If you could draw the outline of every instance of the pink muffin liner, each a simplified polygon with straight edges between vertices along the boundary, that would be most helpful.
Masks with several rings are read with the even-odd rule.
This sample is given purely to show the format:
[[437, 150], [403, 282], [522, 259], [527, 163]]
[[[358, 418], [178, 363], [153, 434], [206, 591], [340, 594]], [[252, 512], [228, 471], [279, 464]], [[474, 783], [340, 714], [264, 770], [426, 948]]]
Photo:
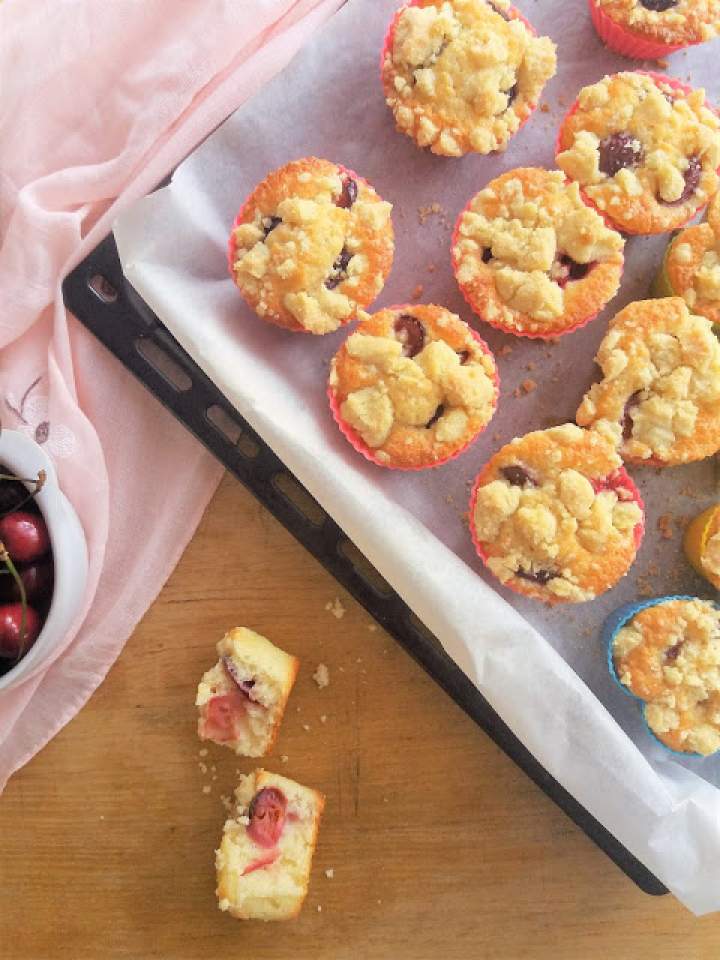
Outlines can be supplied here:
[[[381, 81], [383, 68], [386, 56], [393, 44], [396, 27], [400, 17], [407, 8], [421, 5], [423, 0], [409, 0], [398, 9], [392, 20], [386, 33], [381, 51], [380, 62]], [[507, 13], [510, 18], [520, 20], [528, 30], [532, 36], [537, 36], [537, 31], [515, 6], [510, 6]], [[530, 120], [538, 105], [538, 103], [529, 104], [530, 111], [527, 117], [521, 120], [518, 129], [512, 136], [516, 135], [526, 124]]]
[[[580, 184], [580, 191], [586, 204], [594, 209], [603, 216], [608, 225], [626, 235], [651, 236], [630, 230], [626, 225], [618, 225], [607, 212], [600, 210]], [[650, 77], [657, 83], [665, 83], [673, 88], [681, 91], [686, 94], [692, 92], [692, 87], [674, 78], [651, 71], [625, 71], [644, 74]], [[579, 110], [579, 101], [575, 100], [563, 119], [559, 129], [555, 144], [555, 157], [562, 151], [561, 141], [565, 124]], [[709, 201], [705, 201], [696, 207], [683, 222], [673, 227], [672, 231], [681, 229], [691, 221], [702, 208], [706, 206]], [[706, 100], [705, 105], [708, 109], [717, 114], [719, 112]]]
[[[247, 300], [236, 281], [233, 267], [235, 258], [236, 246], [234, 235], [235, 229], [244, 222], [243, 216], [255, 188], [242, 204], [233, 222], [229, 236], [227, 251], [227, 260], [229, 272], [238, 291], [245, 301], [261, 320], [292, 333], [301, 333], [322, 336], [326, 334], [316, 334], [298, 324], [294, 328], [281, 322], [272, 315], [260, 316]], [[334, 163], [339, 171], [360, 183], [370, 186], [367, 180], [351, 169], [339, 163]], [[356, 319], [356, 315], [352, 315], [341, 323], [338, 329], [352, 323]]]
[[670, 44], [644, 37], [618, 24], [601, 9], [595, 0], [588, 0], [590, 12], [593, 24], [598, 34], [605, 45], [616, 53], [633, 59], [650, 60], [660, 59], [679, 50], [696, 44], [681, 43]]
[[[624, 467], [620, 467], [602, 481], [592, 481], [596, 492], [600, 492], [605, 489], [617, 489], [621, 488], [632, 494], [632, 502], [636, 503], [643, 512], [643, 518], [635, 527], [633, 533], [636, 555], [642, 542], [645, 530], [645, 505], [639, 490]], [[477, 476], [472, 489], [469, 504], [468, 524], [472, 541], [477, 554], [482, 561], [484, 566], [492, 573], [488, 565], [489, 556], [478, 537], [476, 532], [474, 519], [477, 497], [484, 478], [485, 467]], [[528, 596], [510, 581], [502, 585], [520, 595]], [[547, 599], [552, 604], [553, 600]]]
[[[535, 331], [520, 331], [507, 326], [496, 320], [490, 319], [482, 314], [464, 285], [457, 279], [458, 265], [455, 255], [455, 247], [459, 233], [460, 223], [463, 215], [468, 211], [473, 200], [473, 195], [461, 211], [456, 221], [451, 240], [451, 260], [453, 272], [463, 297], [475, 315], [483, 322], [503, 333], [535, 340], [555, 340], [566, 334], [572, 333], [582, 328], [597, 318], [608, 303], [603, 304], [597, 311], [571, 326], [561, 330]], [[612, 229], [616, 229], [600, 211], [587, 201], [581, 190], [582, 201], [602, 215], [606, 224]], [[624, 266], [624, 258], [621, 267], [621, 279]], [[570, 182], [566, 177], [566, 182]]]
[[[460, 448], [442, 459], [424, 465], [414, 466], [395, 466], [384, 462], [377, 457], [377, 451], [366, 444], [357, 432], [343, 418], [340, 412], [340, 403], [332, 387], [328, 385], [327, 394], [332, 415], [341, 432], [356, 451], [372, 463], [385, 469], [409, 472], [416, 472], [441, 466], [459, 457], [479, 438], [489, 425], [496, 410], [500, 391], [500, 378], [494, 355], [488, 344], [481, 338], [479, 334], [468, 325], [468, 329], [485, 354], [492, 358], [494, 365], [494, 375], [493, 380], [495, 388], [493, 407], [493, 413], [487, 424], [483, 427]], [[412, 304], [402, 304], [389, 307], [383, 309], [400, 311], [406, 309], [412, 309]]]

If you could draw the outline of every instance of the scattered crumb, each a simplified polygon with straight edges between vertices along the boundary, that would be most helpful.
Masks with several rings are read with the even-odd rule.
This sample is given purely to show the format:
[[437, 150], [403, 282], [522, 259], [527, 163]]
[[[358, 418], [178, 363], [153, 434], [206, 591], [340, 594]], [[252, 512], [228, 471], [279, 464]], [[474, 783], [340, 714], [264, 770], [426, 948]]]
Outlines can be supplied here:
[[513, 348], [510, 344], [505, 344], [497, 350], [497, 355], [501, 357], [506, 357], [513, 353]]
[[535, 370], [537, 366], [536, 362], [530, 361], [532, 362], [527, 363], [526, 368], [527, 371], [531, 372]]
[[503, 435], [499, 432], [497, 432], [493, 434], [493, 441], [497, 443], [501, 441]]
[[414, 301], [419, 300], [422, 296], [424, 288], [422, 284], [417, 284], [411, 294], [410, 299]]
[[418, 207], [418, 216], [420, 224], [424, 225], [427, 219], [431, 216], [440, 214], [444, 212], [439, 203], [434, 202], [429, 205]]
[[281, 755], [280, 759], [281, 761], [281, 763], [285, 764], [287, 763], [289, 759], [288, 755]]
[[[530, 378], [526, 378], [521, 384], [522, 391], [526, 394], [532, 393], [537, 387], [536, 381]], [[530, 367], [527, 368], [530, 369]]]
[[378, 898], [377, 903], [379, 906], [382, 902], [382, 900], [380, 899], [379, 900]]
[[221, 795], [220, 799], [223, 806], [227, 812], [232, 811], [233, 805], [231, 797], [228, 795]]
[[334, 870], [333, 868], [329, 868], [325, 870], [325, 876], [329, 879], [333, 879], [334, 877]]
[[383, 797], [383, 803], [388, 803], [389, 801], [390, 800], [386, 797]]
[[431, 263], [428, 264], [427, 268], [427, 272], [432, 273], [434, 272], [436, 268], [435, 264], [431, 262]]
[[104, 815], [100, 815], [100, 820], [104, 820]]
[[301, 712], [301, 707], [299, 706], [296, 707], [296, 712], [299, 713]]
[[673, 539], [673, 517], [669, 514], [663, 514], [658, 518], [657, 525], [659, 531], [663, 539], [668, 540]]
[[215, 765], [214, 764], [210, 766], [210, 769], [212, 773], [215, 773], [217, 769]]
[[327, 720], [327, 715], [324, 714], [319, 717], [321, 723], [325, 724]]
[[307, 732], [309, 732], [311, 728], [309, 724], [306, 723], [302, 725], [303, 729]]
[[211, 791], [211, 786], [206, 784], [202, 788], [202, 793], [205, 794], [209, 794]]
[[358, 657], [355, 662], [359, 664], [362, 663], [362, 658]]
[[448, 494], [445, 499], [447, 504], [451, 505], [454, 503], [454, 499], [452, 495]]
[[656, 61], [657, 65], [659, 68], [664, 70], [668, 68], [669, 64], [667, 60], [662, 58], [661, 58]]
[[378, 628], [376, 624], [372, 623], [368, 625], [368, 630], [371, 632], [376, 632]]
[[541, 103], [540, 111], [544, 113], [549, 113], [551, 108], [549, 104], [546, 102], [542, 104]]
[[206, 774], [208, 769], [205, 763], [199, 762], [198, 766], [202, 774]]
[[208, 754], [208, 749], [206, 748], [202, 748], [198, 751], [198, 755], [201, 757], [206, 757]]
[[343, 666], [339, 666], [339, 672], [344, 673], [344, 668]]
[[322, 906], [318, 904], [317, 907], [317, 911], [318, 913], [322, 912]]
[[215, 775], [212, 775], [211, 780], [215, 781], [216, 779], [217, 781], [217, 774], [213, 774]]
[[319, 663], [316, 670], [313, 674], [312, 677], [319, 689], [323, 689], [330, 685], [330, 681], [329, 668], [323, 663]]
[[341, 619], [345, 614], [346, 610], [339, 597], [335, 597], [333, 601], [328, 601], [325, 606], [325, 610], [329, 611], [337, 619]]

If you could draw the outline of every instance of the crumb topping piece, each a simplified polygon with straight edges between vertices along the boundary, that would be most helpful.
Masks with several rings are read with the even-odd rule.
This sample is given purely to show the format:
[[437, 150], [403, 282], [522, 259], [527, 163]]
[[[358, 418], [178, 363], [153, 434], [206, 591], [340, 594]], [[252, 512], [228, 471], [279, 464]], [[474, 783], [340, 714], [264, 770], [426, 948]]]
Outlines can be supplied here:
[[649, 726], [659, 739], [672, 749], [706, 755], [720, 750], [720, 611], [712, 603], [698, 599], [662, 601], [639, 612], [618, 632], [613, 642], [613, 659], [617, 677], [634, 695], [645, 701], [645, 715]]
[[233, 271], [237, 285], [259, 315], [292, 329], [304, 329], [317, 335], [331, 332], [354, 317], [360, 307], [367, 306], [381, 290], [392, 263], [393, 239], [390, 204], [380, 199], [371, 186], [328, 161], [311, 158], [295, 161], [271, 173], [255, 190], [243, 209], [243, 221], [233, 229], [234, 252]]
[[624, 459], [670, 465], [703, 459], [720, 450], [720, 344], [708, 319], [691, 314], [682, 298], [633, 302], [614, 318], [596, 356], [604, 378], [591, 387], [578, 409], [577, 423], [596, 429], [618, 447]]
[[553, 602], [580, 602], [590, 600], [612, 586], [627, 570], [635, 556], [644, 513], [621, 465], [621, 460], [607, 441], [574, 425], [569, 424], [517, 438], [494, 455], [480, 475], [471, 521], [485, 555], [488, 568], [503, 582], [531, 596]]
[[508, 0], [444, 0], [424, 0], [402, 8], [393, 27], [393, 39], [382, 65], [384, 90], [399, 129], [436, 154], [456, 157], [472, 151], [484, 154], [505, 149], [507, 142], [533, 110], [547, 81], [554, 75], [556, 67], [555, 45], [548, 37], [536, 37], [512, 11]]
[[685, 91], [641, 72], [626, 72], [610, 76], [580, 91], [577, 109], [567, 117], [561, 132], [561, 149], [556, 159], [559, 167], [572, 179], [579, 182], [588, 198], [617, 224], [635, 233], [658, 233], [682, 225], [694, 211], [708, 201], [718, 188], [717, 168], [720, 164], [720, 119], [706, 104], [704, 89]]
[[365, 321], [349, 338], [333, 360], [329, 383], [340, 402], [340, 415], [373, 451], [400, 465], [419, 465], [437, 460], [462, 447], [486, 425], [493, 415], [497, 395], [495, 363], [491, 355], [460, 318], [444, 308], [432, 305], [415, 305], [384, 310]]
[[696, 43], [711, 39], [720, 33], [720, 0], [595, 0], [601, 9], [612, 19], [638, 33], [665, 43]]
[[469, 287], [481, 315], [504, 326], [535, 331], [557, 324], [559, 318], [566, 317], [571, 325], [597, 311], [618, 289], [622, 269], [624, 241], [618, 232], [607, 227], [602, 217], [583, 202], [577, 183], [567, 183], [562, 173], [535, 168], [520, 168], [500, 176], [477, 194], [460, 217], [453, 252], [457, 278], [461, 286]]

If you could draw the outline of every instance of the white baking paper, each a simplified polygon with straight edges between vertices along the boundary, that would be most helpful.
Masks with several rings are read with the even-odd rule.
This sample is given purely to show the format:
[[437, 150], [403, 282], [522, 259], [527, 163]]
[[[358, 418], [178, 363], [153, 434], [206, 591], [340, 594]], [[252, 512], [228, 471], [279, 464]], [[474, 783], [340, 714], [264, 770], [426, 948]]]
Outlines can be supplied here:
[[[672, 539], [659, 536], [659, 517], [695, 514], [711, 500], [717, 480], [712, 462], [665, 471], [633, 470], [647, 503], [648, 532], [635, 567], [622, 584], [594, 603], [552, 610], [510, 594], [486, 576], [473, 551], [463, 518], [471, 481], [490, 454], [515, 435], [571, 419], [593, 375], [593, 356], [610, 316], [629, 301], [645, 297], [666, 239], [631, 239], [622, 291], [602, 318], [554, 346], [504, 336], [473, 320], [459, 294], [450, 269], [449, 241], [452, 224], [469, 197], [500, 172], [521, 165], [552, 165], [556, 127], [580, 86], [632, 65], [606, 51], [595, 37], [583, 0], [524, 3], [523, 12], [558, 44], [559, 70], [543, 98], [550, 110], [539, 110], [502, 156], [443, 159], [421, 151], [395, 130], [379, 84], [379, 54], [386, 27], [397, 5], [393, 0], [351, 0], [287, 69], [225, 123], [176, 171], [171, 185], [136, 204], [114, 228], [127, 277], [168, 328], [426, 624], [506, 722], [547, 769], [696, 914], [720, 909], [720, 758], [679, 761], [655, 743], [644, 730], [637, 706], [611, 682], [597, 632], [606, 612], [650, 589], [655, 594], [690, 592], [709, 597], [708, 586], [693, 575], [681, 555], [679, 526], [665, 520]], [[228, 275], [225, 252], [229, 228], [242, 201], [269, 170], [297, 157], [314, 154], [343, 163], [369, 179], [393, 205], [397, 244], [393, 271], [377, 306], [407, 302], [420, 284], [422, 301], [443, 303], [477, 325], [496, 352], [509, 344], [513, 353], [499, 356], [503, 395], [497, 415], [481, 440], [456, 462], [424, 473], [389, 472], [366, 463], [339, 433], [329, 413], [325, 393], [328, 362], [348, 331], [322, 337], [289, 334], [263, 323], [246, 308]], [[667, 72], [705, 86], [711, 99], [720, 93], [714, 60], [720, 52], [718, 43], [674, 55]]]

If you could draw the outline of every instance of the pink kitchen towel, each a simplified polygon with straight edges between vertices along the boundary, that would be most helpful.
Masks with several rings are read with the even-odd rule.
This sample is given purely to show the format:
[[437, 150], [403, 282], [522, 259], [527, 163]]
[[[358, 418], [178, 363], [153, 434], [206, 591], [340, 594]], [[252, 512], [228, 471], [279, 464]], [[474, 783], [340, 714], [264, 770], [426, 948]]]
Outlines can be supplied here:
[[123, 206], [146, 193], [206, 135], [285, 64], [312, 33], [342, 4], [340, 0], [112, 0], [4, 0], [0, 5], [0, 219], [0, 420], [5, 428], [24, 431], [41, 442], [56, 464], [61, 486], [80, 516], [88, 540], [90, 567], [85, 609], [52, 665], [17, 689], [0, 694], [0, 787], [81, 708], [106, 675], [128, 637], [178, 561], [221, 477], [221, 466], [63, 309], [61, 279], [100, 241]]

